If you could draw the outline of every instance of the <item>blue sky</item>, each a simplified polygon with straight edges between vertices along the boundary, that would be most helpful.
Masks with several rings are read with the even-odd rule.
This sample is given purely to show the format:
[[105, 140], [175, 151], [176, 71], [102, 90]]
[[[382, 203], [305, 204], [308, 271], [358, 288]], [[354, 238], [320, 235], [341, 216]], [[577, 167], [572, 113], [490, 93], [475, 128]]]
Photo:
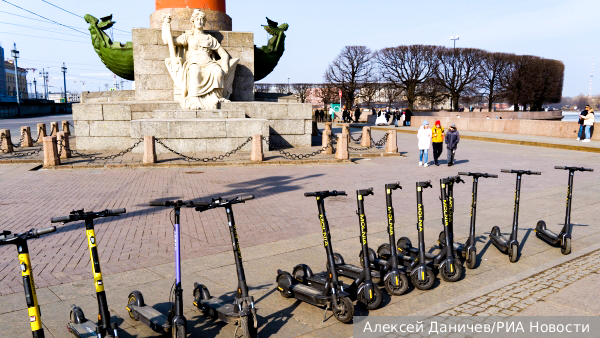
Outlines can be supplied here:
[[[584, 0], [491, 0], [415, 1], [393, 0], [361, 1], [353, 0], [304, 1], [228, 0], [227, 11], [232, 18], [234, 30], [254, 32], [256, 45], [266, 44], [267, 36], [261, 25], [266, 23], [266, 16], [280, 23], [286, 22], [291, 26], [287, 33], [286, 51], [276, 70], [262, 82], [295, 82], [322, 82], [326, 67], [344, 45], [365, 45], [374, 50], [386, 47], [410, 44], [427, 44], [451, 46], [450, 35], [461, 35], [456, 46], [479, 48], [492, 51], [534, 55], [561, 60], [566, 64], [564, 95], [571, 96], [588, 92], [592, 59], [596, 56], [596, 64], [600, 69], [600, 47], [596, 41], [600, 34], [600, 23], [594, 19], [600, 11], [600, 1]], [[113, 84], [113, 78], [94, 52], [88, 36], [56, 25], [7, 14], [8, 13], [44, 20], [0, 0], [0, 39], [7, 58], [15, 41], [21, 54], [20, 67], [40, 69], [44, 67], [50, 72], [52, 91], [58, 91], [62, 85], [61, 63], [67, 64], [67, 88], [80, 91], [85, 80], [85, 90], [97, 90], [106, 83]], [[149, 27], [149, 16], [154, 10], [154, 0], [103, 1], [77, 0], [46, 0], [78, 15], [91, 14], [97, 17], [112, 14], [117, 28], [129, 32], [134, 27]], [[87, 25], [83, 19], [55, 8], [41, 0], [5, 0], [45, 17], [87, 32]], [[114, 39], [122, 42], [131, 40], [130, 33], [115, 32]], [[597, 76], [592, 94], [600, 94], [600, 75]], [[28, 80], [34, 79], [30, 73]]]

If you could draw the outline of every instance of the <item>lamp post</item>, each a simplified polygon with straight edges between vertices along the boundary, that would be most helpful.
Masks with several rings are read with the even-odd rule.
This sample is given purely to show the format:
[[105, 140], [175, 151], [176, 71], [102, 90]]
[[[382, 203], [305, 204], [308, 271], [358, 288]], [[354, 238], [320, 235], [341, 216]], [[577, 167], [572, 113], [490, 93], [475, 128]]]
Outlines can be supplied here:
[[290, 77], [288, 77], [287, 80], [288, 80], [288, 84], [287, 88], [288, 94], [291, 93], [290, 88]]
[[48, 98], [48, 86], [47, 88], [48, 80], [48, 73], [44, 71], [46, 70], [44, 69], [41, 70], [43, 71], [39, 73], [39, 76], [41, 76], [43, 80], [43, 84], [44, 92], [43, 98], [47, 100]]
[[35, 97], [36, 101], [38, 99], [37, 90], [37, 82], [34, 76], [33, 83], [34, 87]]
[[65, 64], [63, 61], [63, 67], [62, 65], [61, 70], [63, 73], [64, 87], [64, 91], [65, 109], [65, 113], [68, 113], [67, 107], [68, 107], [67, 93], [66, 84], [66, 77], [67, 67], [66, 69]]
[[21, 116], [20, 100], [19, 85], [19, 79], [18, 64], [19, 52], [16, 47], [16, 43], [14, 43], [14, 48], [11, 52], [12, 58], [13, 56], [15, 67], [15, 83], [17, 103], [18, 113], [17, 111], [17, 116]]
[[450, 39], [453, 40], [454, 44], [454, 50], [456, 47], [456, 41], [459, 40], [459, 35], [456, 35], [456, 37], [452, 36], [451, 35]]

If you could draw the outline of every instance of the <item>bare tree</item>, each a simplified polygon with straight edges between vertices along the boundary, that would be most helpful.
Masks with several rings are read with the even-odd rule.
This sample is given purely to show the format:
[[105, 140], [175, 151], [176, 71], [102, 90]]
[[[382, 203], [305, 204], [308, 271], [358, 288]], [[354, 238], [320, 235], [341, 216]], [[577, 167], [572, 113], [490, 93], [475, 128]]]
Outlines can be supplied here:
[[502, 85], [505, 81], [506, 77], [510, 75], [511, 66], [511, 59], [513, 55], [502, 53], [486, 53], [483, 58], [482, 63], [481, 74], [478, 85], [482, 91], [483, 95], [486, 97], [488, 105], [488, 111], [491, 112], [494, 103], [499, 101], [504, 96], [504, 89]]
[[287, 94], [290, 92], [288, 84], [273, 84], [271, 90], [272, 90], [276, 93], [281, 94]]
[[391, 108], [391, 107], [393, 103], [398, 101], [400, 98], [403, 92], [399, 87], [392, 83], [387, 83], [382, 85], [382, 88], [383, 94], [386, 100], [387, 105]]
[[372, 52], [367, 46], [346, 46], [336, 58], [329, 66], [325, 73], [325, 79], [328, 83], [332, 83], [338, 88], [342, 90], [343, 95], [346, 99], [348, 108], [352, 107], [361, 89], [365, 84], [373, 82], [373, 78], [375, 74], [372, 58]]
[[326, 84], [328, 83], [324, 84], [315, 85], [315, 95], [319, 98], [320, 98], [323, 103], [324, 107], [328, 110], [328, 105], [335, 100], [338, 94], [338, 89], [334, 86], [331, 84]]
[[414, 103], [418, 96], [418, 87], [426, 80], [434, 76], [437, 68], [438, 59], [434, 57], [437, 46], [417, 45], [401, 46], [382, 49], [376, 53], [376, 59], [380, 69], [381, 75], [384, 80], [394, 85], [405, 92], [406, 98], [408, 102], [408, 106], [412, 111], [414, 108]]
[[254, 86], [255, 92], [269, 93], [272, 86], [272, 84], [262, 83], [255, 83]]
[[424, 81], [419, 87], [418, 91], [419, 95], [424, 101], [428, 101], [430, 104], [430, 109], [433, 111], [436, 105], [440, 104], [450, 96], [447, 91], [437, 78], [429, 78]]
[[361, 90], [360, 95], [364, 101], [365, 102], [366, 102], [369, 109], [371, 109], [373, 103], [378, 95], [379, 95], [382, 88], [382, 84], [379, 81], [375, 80], [375, 81], [370, 83], [364, 84]]
[[314, 86], [313, 84], [297, 83], [291, 85], [292, 92], [295, 94], [298, 99], [299, 103], [305, 103], [310, 91]]
[[452, 100], [453, 110], [459, 110], [459, 101], [461, 94], [467, 86], [473, 83], [478, 77], [481, 71], [481, 62], [485, 52], [483, 50], [467, 48], [458, 48], [454, 49], [442, 47], [439, 47], [435, 53], [439, 62], [436, 75], [440, 82], [448, 91]]

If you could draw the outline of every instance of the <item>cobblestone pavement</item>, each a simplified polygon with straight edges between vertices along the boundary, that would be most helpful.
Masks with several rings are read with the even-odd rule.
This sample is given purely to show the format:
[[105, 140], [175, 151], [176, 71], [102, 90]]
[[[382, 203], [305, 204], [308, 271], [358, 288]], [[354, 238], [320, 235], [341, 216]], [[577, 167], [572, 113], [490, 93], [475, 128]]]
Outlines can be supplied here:
[[[469, 301], [437, 315], [440, 316], [508, 316], [519, 315], [520, 312], [548, 296], [559, 291], [591, 274], [600, 274], [600, 250], [588, 254], [544, 271], [513, 284], [508, 285], [495, 291]], [[590, 297], [597, 299], [598, 294], [590, 295]]]

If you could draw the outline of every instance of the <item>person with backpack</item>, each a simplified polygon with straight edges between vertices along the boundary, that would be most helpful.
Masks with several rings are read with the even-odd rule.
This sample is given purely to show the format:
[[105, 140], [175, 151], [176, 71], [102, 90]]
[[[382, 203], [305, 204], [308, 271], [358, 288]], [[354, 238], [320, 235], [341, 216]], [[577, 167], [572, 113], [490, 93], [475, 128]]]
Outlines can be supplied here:
[[450, 128], [445, 137], [445, 141], [447, 145], [447, 152], [448, 152], [447, 156], [448, 166], [454, 165], [455, 151], [456, 153], [457, 146], [460, 140], [460, 136], [455, 124], [452, 124]]
[[433, 148], [434, 164], [439, 167], [438, 159], [441, 155], [443, 151], [444, 132], [444, 128], [439, 120], [435, 121], [435, 125], [432, 129], [432, 142]]

